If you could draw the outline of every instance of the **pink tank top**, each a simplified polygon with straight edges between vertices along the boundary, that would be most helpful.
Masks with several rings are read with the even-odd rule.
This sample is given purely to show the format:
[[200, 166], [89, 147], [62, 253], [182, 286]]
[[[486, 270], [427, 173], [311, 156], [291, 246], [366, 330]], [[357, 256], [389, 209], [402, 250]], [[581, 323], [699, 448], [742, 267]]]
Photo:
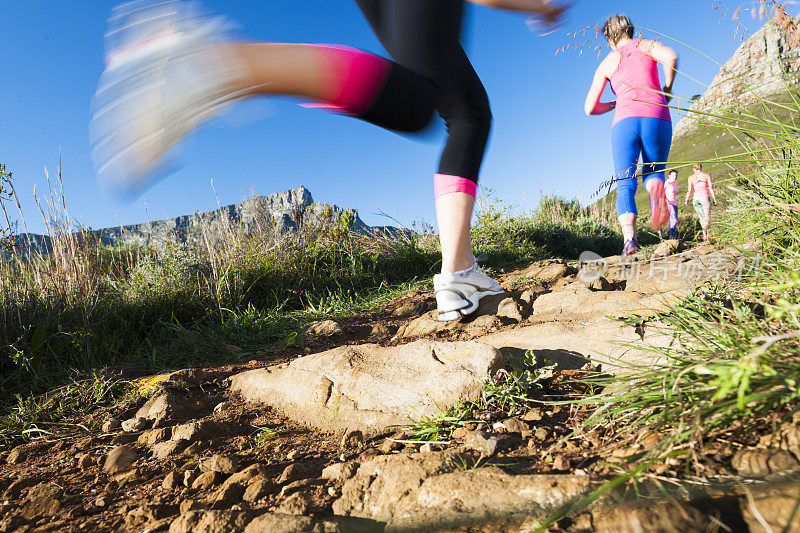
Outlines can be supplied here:
[[669, 110], [666, 106], [666, 98], [660, 92], [662, 88], [659, 77], [657, 62], [639, 49], [640, 39], [635, 39], [616, 49], [621, 55], [620, 65], [610, 79], [612, 89], [617, 96], [614, 124], [626, 118], [634, 117], [655, 118], [672, 122]]
[[[702, 180], [695, 178], [693, 186], [694, 186], [693, 200], [700, 200], [709, 199], [710, 193], [707, 179]], [[700, 175], [703, 176], [703, 174]]]
[[664, 189], [666, 198], [669, 204], [677, 205], [677, 181], [670, 182], [666, 180]]

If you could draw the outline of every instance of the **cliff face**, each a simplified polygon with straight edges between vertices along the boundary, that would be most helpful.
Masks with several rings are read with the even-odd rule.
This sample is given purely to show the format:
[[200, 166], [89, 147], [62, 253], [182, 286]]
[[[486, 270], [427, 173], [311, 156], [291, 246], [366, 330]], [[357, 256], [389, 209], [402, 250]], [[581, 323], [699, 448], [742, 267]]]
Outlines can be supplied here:
[[674, 134], [676, 138], [684, 137], [696, 131], [698, 122], [695, 118], [704, 119], [702, 115], [693, 116], [693, 112], [715, 113], [738, 106], [748, 106], [756, 103], [757, 99], [784, 92], [797, 82], [800, 69], [800, 32], [797, 21], [789, 17], [779, 16], [769, 22], [742, 44], [713, 80], [708, 89], [692, 106], [689, 111], [676, 125]]
[[[159, 247], [169, 244], [195, 243], [207, 238], [212, 241], [223, 232], [234, 230], [249, 233], [274, 229], [279, 234], [295, 231], [305, 221], [327, 215], [335, 220], [343, 213], [349, 213], [351, 231], [364, 232], [370, 229], [360, 220], [357, 211], [314, 203], [311, 193], [303, 187], [253, 198], [212, 211], [134, 225], [107, 228], [90, 232], [92, 236], [105, 245], [136, 244]], [[33, 234], [20, 234], [14, 239], [22, 249], [31, 252], [46, 252], [50, 250], [50, 237]]]

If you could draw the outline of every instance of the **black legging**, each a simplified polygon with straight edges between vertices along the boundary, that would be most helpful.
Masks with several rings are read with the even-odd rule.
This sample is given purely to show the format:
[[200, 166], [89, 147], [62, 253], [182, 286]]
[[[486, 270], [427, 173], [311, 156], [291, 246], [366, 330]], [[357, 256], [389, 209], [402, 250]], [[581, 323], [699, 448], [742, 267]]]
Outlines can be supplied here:
[[383, 127], [403, 131], [417, 131], [427, 124], [434, 108], [445, 121], [448, 137], [440, 161], [439, 174], [457, 176], [477, 182], [491, 124], [491, 112], [486, 91], [460, 44], [460, 38], [464, 6], [463, 0], [355, 0], [384, 47], [401, 68], [392, 68], [384, 86], [362, 118]]

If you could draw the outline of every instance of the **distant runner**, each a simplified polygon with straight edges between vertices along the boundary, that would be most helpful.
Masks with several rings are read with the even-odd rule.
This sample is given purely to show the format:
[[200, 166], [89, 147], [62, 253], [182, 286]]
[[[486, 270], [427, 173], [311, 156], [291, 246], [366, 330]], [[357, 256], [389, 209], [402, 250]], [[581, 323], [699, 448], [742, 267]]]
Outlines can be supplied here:
[[[676, 52], [654, 40], [634, 39], [634, 26], [626, 15], [614, 15], [604, 23], [603, 32], [612, 50], [598, 67], [585, 102], [585, 111], [589, 116], [615, 111], [612, 133], [612, 146], [617, 184], [617, 212], [624, 239], [623, 256], [638, 252], [639, 246], [636, 236], [637, 207], [635, 201], [637, 186], [636, 170], [641, 155], [643, 181], [650, 198], [652, 228], [659, 229], [670, 216], [664, 191], [664, 171], [669, 155], [672, 133], [672, 125], [668, 106], [675, 78], [678, 59]], [[599, 102], [608, 81], [618, 100], [610, 102]], [[664, 65], [666, 83], [662, 88], [657, 67], [658, 62]]]
[[678, 214], [677, 185], [678, 171], [673, 169], [669, 171], [667, 180], [665, 184], [665, 196], [667, 200], [670, 216], [669, 239], [677, 239]]
[[[454, 320], [476, 311], [481, 297], [502, 292], [501, 287], [478, 267], [472, 252], [470, 229], [479, 173], [491, 125], [491, 113], [486, 92], [460, 44], [464, 0], [359, 0], [355, 1], [394, 62], [348, 47], [304, 44], [232, 42], [227, 35], [228, 25], [225, 19], [200, 15], [197, 4], [176, 0], [136, 0], [113, 9], [106, 38], [106, 66], [95, 97], [92, 123], [93, 157], [100, 181], [122, 191], [136, 192], [171, 170], [171, 154], [182, 138], [224, 110], [235, 100], [256, 95], [296, 95], [317, 101], [316, 106], [333, 109], [391, 130], [415, 133], [428, 125], [435, 109], [446, 123], [448, 135], [434, 182], [437, 216], [442, 253], [442, 271], [433, 278], [440, 321]], [[544, 0], [471, 0], [476, 3], [539, 15], [546, 24], [556, 24], [567, 8]]]
[[701, 223], [703, 241], [708, 241], [708, 229], [710, 225], [710, 198], [713, 202], [716, 207], [717, 203], [711, 177], [712, 176], [702, 171], [702, 165], [698, 163], [693, 165], [694, 173], [689, 177], [687, 194], [685, 200], [685, 205], [688, 205], [689, 198], [693, 195], [693, 206]]

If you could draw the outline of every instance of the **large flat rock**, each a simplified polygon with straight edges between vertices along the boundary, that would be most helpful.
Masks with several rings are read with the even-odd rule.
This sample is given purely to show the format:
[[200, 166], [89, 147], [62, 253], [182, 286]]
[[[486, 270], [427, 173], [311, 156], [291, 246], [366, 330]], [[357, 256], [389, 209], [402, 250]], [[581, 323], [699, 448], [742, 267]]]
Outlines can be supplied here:
[[518, 357], [531, 349], [540, 360], [549, 359], [559, 364], [562, 368], [573, 369], [579, 368], [589, 361], [602, 363], [604, 371], [615, 373], [635, 365], [650, 366], [659, 358], [648, 347], [668, 345], [672, 338], [667, 331], [652, 327], [637, 327], [626, 325], [621, 321], [602, 317], [589, 321], [559, 321], [542, 323], [481, 337], [480, 341], [498, 349], [505, 355], [511, 357]]
[[542, 518], [562, 505], [588, 492], [593, 487], [588, 476], [558, 475], [511, 475], [495, 467], [481, 468], [464, 471], [454, 467], [447, 453], [430, 453], [426, 454], [382, 456], [371, 459], [361, 465], [355, 476], [343, 484], [341, 497], [332, 506], [337, 515], [361, 517], [387, 523], [386, 531], [461, 531], [511, 531], [504, 522], [528, 516]]
[[369, 434], [379, 432], [392, 425], [406, 424], [423, 416], [431, 416], [450, 406], [478, 398], [481, 394], [486, 377], [503, 365], [502, 353], [487, 344], [475, 342], [456, 342], [450, 343], [422, 340], [397, 347], [383, 347], [373, 344], [340, 347], [332, 350], [300, 358], [288, 364], [241, 373], [232, 378], [232, 390], [240, 393], [246, 400], [269, 405], [293, 420], [324, 430], [359, 429]]

